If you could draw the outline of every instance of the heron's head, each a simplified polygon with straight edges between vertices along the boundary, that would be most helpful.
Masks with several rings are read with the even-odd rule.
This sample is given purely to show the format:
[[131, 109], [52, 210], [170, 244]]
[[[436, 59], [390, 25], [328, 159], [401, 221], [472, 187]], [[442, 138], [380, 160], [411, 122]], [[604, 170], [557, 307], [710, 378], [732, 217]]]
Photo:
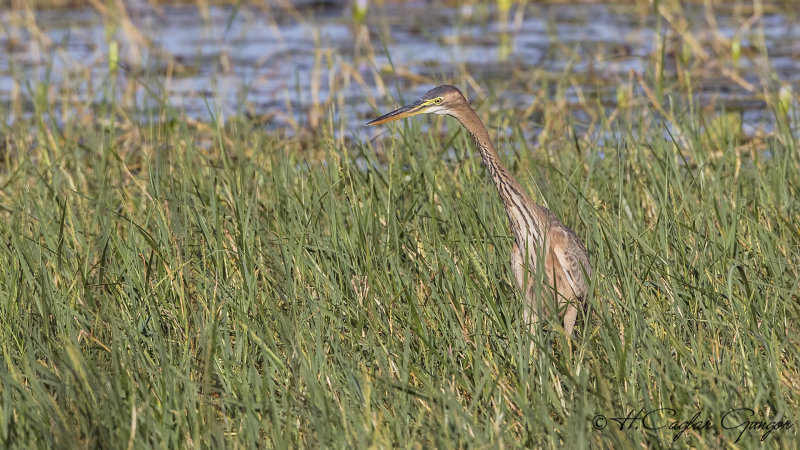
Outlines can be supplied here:
[[418, 100], [401, 108], [395, 110], [369, 122], [365, 125], [377, 125], [407, 117], [425, 113], [433, 113], [441, 115], [449, 114], [461, 107], [467, 104], [463, 95], [456, 87], [449, 85], [441, 85], [429, 91]]

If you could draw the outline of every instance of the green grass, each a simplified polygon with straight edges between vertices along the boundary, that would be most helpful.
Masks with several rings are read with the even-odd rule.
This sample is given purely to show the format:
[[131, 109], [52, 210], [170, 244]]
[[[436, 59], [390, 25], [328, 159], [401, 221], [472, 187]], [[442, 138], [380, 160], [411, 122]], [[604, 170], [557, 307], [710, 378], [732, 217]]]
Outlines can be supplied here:
[[[58, 130], [45, 121], [8, 129], [2, 179], [0, 290], [0, 442], [5, 446], [113, 447], [186, 446], [407, 446], [438, 447], [671, 445], [677, 431], [591, 427], [594, 416], [619, 417], [640, 409], [673, 408], [675, 419], [688, 420], [698, 411], [715, 424], [714, 430], [682, 434], [678, 446], [718, 447], [732, 445], [741, 430], [720, 429], [720, 416], [734, 408], [753, 408], [756, 420], [790, 420], [795, 428], [773, 432], [765, 441], [774, 447], [794, 447], [800, 410], [800, 355], [797, 347], [800, 264], [800, 165], [796, 143], [788, 132], [780, 130], [764, 141], [768, 156], [753, 143], [736, 150], [737, 142], [710, 141], [698, 117], [681, 117], [687, 144], [675, 146], [647, 107], [634, 123], [619, 122], [620, 142], [556, 141], [546, 148], [527, 147], [513, 118], [479, 109], [492, 123], [512, 123], [519, 149], [500, 141], [505, 160], [539, 202], [545, 202], [586, 241], [595, 269], [589, 311], [581, 317], [571, 345], [549, 325], [533, 338], [538, 350], [529, 357], [530, 336], [521, 322], [521, 303], [509, 267], [511, 241], [502, 207], [462, 132], [450, 121], [448, 136], [418, 135], [419, 121], [390, 128], [374, 149], [364, 141], [342, 146], [320, 136], [311, 143], [278, 138], [240, 121], [211, 131], [208, 142], [180, 122], [138, 125], [128, 130], [70, 123]], [[762, 432], [747, 431], [737, 445], [758, 448]], [[366, 158], [373, 168], [359, 170], [354, 159]], [[457, 150], [457, 161], [443, 157], [450, 145]], [[656, 423], [669, 424], [672, 416], [665, 414]]]
[[[760, 447], [763, 432], [722, 429], [722, 415], [737, 408], [752, 408], [755, 414], [730, 420], [791, 421], [793, 429], [773, 431], [764, 441], [772, 447], [794, 448], [800, 423], [800, 230], [800, 155], [795, 137], [796, 117], [780, 115], [775, 133], [743, 141], [735, 120], [722, 120], [694, 108], [671, 108], [671, 137], [653, 105], [635, 102], [613, 121], [596, 124], [605, 141], [562, 133], [573, 126], [560, 98], [542, 109], [550, 133], [534, 146], [525, 138], [537, 125], [488, 108], [493, 101], [473, 102], [492, 130], [508, 127], [514, 134], [496, 142], [507, 164], [540, 203], [546, 204], [587, 243], [595, 270], [589, 304], [570, 343], [549, 324], [532, 337], [521, 320], [521, 301], [509, 268], [511, 242], [507, 219], [468, 138], [452, 120], [444, 136], [420, 132], [420, 120], [389, 127], [380, 139], [343, 144], [324, 135], [284, 139], [242, 119], [222, 126], [189, 126], [165, 105], [164, 120], [103, 122], [72, 117], [55, 126], [53, 105], [37, 96], [35, 115], [3, 127], [0, 191], [0, 442], [3, 447], [253, 447], [534, 447]], [[675, 411], [652, 414], [654, 431], [630, 420], [623, 429], [610, 419], [661, 408]], [[712, 422], [712, 430], [678, 432], [665, 426], [700, 413], [697, 423]], [[599, 414], [608, 418], [605, 430], [593, 429]], [[109, 107], [124, 119], [124, 107]]]

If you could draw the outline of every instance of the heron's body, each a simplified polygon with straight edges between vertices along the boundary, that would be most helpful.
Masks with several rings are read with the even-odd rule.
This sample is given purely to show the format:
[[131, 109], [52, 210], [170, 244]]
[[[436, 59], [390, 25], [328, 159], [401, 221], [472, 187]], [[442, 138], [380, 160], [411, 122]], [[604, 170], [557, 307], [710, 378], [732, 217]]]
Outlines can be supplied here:
[[[519, 183], [503, 165], [490, 139], [486, 128], [458, 89], [444, 84], [428, 92], [417, 102], [392, 112], [372, 121], [367, 125], [374, 125], [426, 112], [451, 115], [458, 120], [471, 135], [507, 212], [514, 238], [512, 253], [512, 270], [526, 301], [525, 311], [533, 329], [537, 319], [546, 316], [555, 305], [563, 319], [564, 328], [567, 335], [571, 335], [577, 315], [579, 305], [583, 304], [588, 293], [587, 280], [592, 271], [586, 248], [574, 232], [565, 225], [548, 209], [533, 202]], [[541, 262], [545, 276], [545, 285], [542, 290], [536, 283], [536, 269]]]

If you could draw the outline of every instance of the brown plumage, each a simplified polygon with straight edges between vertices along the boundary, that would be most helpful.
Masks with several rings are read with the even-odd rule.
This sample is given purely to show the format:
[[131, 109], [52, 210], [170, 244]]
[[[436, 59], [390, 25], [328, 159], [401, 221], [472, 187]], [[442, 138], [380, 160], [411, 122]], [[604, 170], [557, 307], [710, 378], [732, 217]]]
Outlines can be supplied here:
[[[526, 301], [525, 314], [533, 330], [540, 315], [545, 317], [556, 304], [567, 336], [572, 334], [579, 307], [585, 302], [588, 292], [587, 277], [591, 276], [592, 270], [585, 246], [574, 232], [560, 221], [550, 210], [533, 202], [519, 183], [502, 163], [490, 139], [487, 129], [458, 89], [449, 85], [441, 85], [427, 92], [420, 100], [371, 121], [366, 125], [375, 125], [423, 113], [435, 113], [441, 115], [449, 115], [457, 119], [471, 135], [507, 212], [514, 238], [512, 253], [512, 267], [514, 275]], [[535, 284], [535, 271], [539, 263], [543, 263], [546, 280], [542, 290]]]

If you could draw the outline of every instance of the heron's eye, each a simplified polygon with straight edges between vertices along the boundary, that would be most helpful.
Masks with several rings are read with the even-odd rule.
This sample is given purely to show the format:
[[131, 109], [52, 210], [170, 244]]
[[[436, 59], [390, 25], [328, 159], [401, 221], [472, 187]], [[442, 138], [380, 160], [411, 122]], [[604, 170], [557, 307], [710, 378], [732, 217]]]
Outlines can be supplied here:
[[442, 103], [443, 101], [442, 97], [437, 97], [439, 98], [434, 99], [434, 104], [438, 105]]

